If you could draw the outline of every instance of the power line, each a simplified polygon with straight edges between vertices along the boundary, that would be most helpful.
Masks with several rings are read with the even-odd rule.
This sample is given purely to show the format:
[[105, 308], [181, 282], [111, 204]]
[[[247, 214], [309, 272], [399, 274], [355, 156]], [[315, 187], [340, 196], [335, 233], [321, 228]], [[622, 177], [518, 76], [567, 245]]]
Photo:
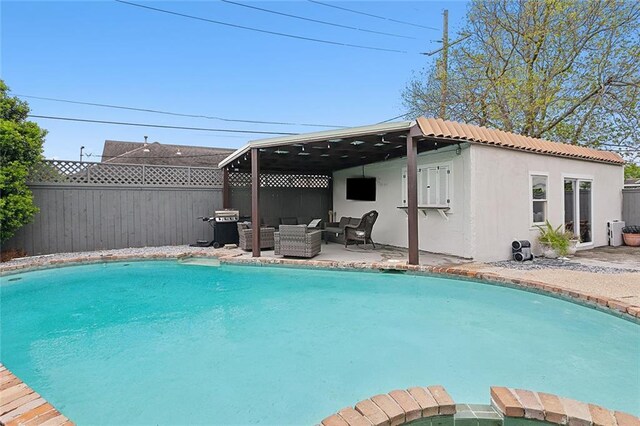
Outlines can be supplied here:
[[89, 102], [77, 101], [65, 99], [53, 98], [28, 95], [15, 94], [15, 96], [26, 98], [43, 100], [82, 105], [94, 106], [144, 112], [183, 117], [200, 118], [224, 121], [225, 122], [234, 122], [254, 124], [279, 125], [304, 126], [311, 127], [342, 128], [347, 126], [342, 126], [325, 124], [303, 123], [268, 121], [237, 119], [233, 119], [220, 117], [195, 114], [190, 114], [173, 112], [151, 109], [124, 106]]
[[225, 129], [205, 128], [193, 127], [152, 124], [122, 122], [99, 120], [75, 118], [68, 117], [46, 116], [29, 114], [29, 117], [34, 118], [69, 121], [95, 123], [143, 127], [162, 128], [184, 130], [195, 130], [199, 131], [222, 132], [235, 133], [254, 134], [277, 135], [295, 135], [298, 133], [284, 132], [276, 132], [247, 130]]
[[347, 8], [315, 0], [308, 0], [309, 2], [317, 4], [328, 7], [350, 12], [375, 18], [403, 24], [421, 28], [433, 30], [440, 31], [438, 28], [430, 27], [399, 20], [394, 19], [376, 15]]
[[401, 118], [406, 116], [410, 113], [404, 113], [397, 116], [387, 119], [383, 121], [378, 122], [377, 124], [381, 124], [385, 123], [390, 122], [399, 118]]
[[392, 33], [378, 31], [359, 28], [316, 19], [309, 18], [290, 14], [250, 5], [228, 0], [221, 0], [222, 2], [251, 9], [288, 17], [321, 24], [342, 28], [364, 32], [400, 38], [411, 39], [415, 39], [415, 37], [408, 36]]
[[117, 2], [145, 9], [172, 15], [201, 21], [230, 27], [256, 32], [284, 37], [332, 45], [355, 48], [368, 50], [383, 51], [397, 53], [409, 53], [409, 52], [401, 50], [376, 47], [332, 41], [284, 33], [272, 31], [225, 22], [210, 19], [201, 17], [167, 10], [139, 4], [122, 0], [114, 0]]

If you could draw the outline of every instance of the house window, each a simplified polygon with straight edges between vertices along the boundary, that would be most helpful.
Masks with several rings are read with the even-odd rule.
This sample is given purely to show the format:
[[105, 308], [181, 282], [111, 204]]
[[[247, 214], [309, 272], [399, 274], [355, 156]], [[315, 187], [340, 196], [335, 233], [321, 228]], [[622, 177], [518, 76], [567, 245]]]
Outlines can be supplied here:
[[[439, 207], [443, 208], [451, 206], [451, 188], [452, 184], [451, 177], [451, 172], [452, 168], [451, 163], [434, 164], [419, 165], [417, 170], [418, 190], [418, 205], [421, 207]], [[402, 172], [402, 205], [407, 206], [407, 171], [405, 167]]]
[[548, 177], [544, 175], [531, 175], [530, 179], [531, 195], [532, 223], [535, 225], [544, 223], [547, 219], [547, 187]]

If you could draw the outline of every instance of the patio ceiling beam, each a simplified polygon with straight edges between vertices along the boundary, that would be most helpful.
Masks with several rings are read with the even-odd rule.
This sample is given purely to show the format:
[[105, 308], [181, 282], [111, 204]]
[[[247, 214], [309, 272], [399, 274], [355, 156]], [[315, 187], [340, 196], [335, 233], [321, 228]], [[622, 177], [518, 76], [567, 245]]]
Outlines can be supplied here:
[[418, 218], [417, 164], [418, 146], [418, 138], [423, 135], [418, 126], [414, 126], [408, 133], [406, 138], [407, 158], [407, 198], [408, 230], [408, 263], [411, 265], [419, 265]]
[[251, 148], [251, 199], [252, 213], [251, 217], [252, 225], [252, 257], [260, 257], [261, 253], [260, 246], [260, 214], [259, 205], [260, 183], [260, 169], [259, 148]]

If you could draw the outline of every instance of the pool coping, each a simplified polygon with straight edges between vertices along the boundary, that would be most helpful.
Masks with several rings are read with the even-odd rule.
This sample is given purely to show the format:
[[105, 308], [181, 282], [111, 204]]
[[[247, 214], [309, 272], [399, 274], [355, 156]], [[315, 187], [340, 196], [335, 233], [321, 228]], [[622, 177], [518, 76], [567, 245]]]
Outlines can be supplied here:
[[46, 424], [52, 426], [70, 426], [75, 424], [58, 411], [53, 405], [48, 402], [1, 363], [0, 364], [0, 424], [8, 426], [21, 425], [37, 425]]
[[535, 280], [509, 277], [495, 272], [474, 271], [462, 267], [447, 266], [410, 265], [405, 262], [363, 262], [283, 258], [248, 258], [239, 253], [227, 254], [208, 251], [188, 251], [190, 252], [165, 254], [161, 253], [143, 254], [100, 254], [59, 259], [52, 256], [50, 260], [42, 261], [43, 257], [34, 257], [32, 261], [11, 265], [0, 265], [0, 277], [23, 272], [80, 264], [88, 264], [118, 261], [167, 260], [173, 259], [180, 260], [191, 258], [207, 258], [218, 259], [221, 264], [235, 264], [259, 266], [291, 266], [304, 268], [321, 269], [390, 272], [395, 271], [420, 275], [437, 276], [462, 279], [487, 284], [499, 285], [551, 296], [596, 309], [637, 323], [640, 322], [640, 306], [634, 305], [612, 298], [584, 291], [569, 289]]

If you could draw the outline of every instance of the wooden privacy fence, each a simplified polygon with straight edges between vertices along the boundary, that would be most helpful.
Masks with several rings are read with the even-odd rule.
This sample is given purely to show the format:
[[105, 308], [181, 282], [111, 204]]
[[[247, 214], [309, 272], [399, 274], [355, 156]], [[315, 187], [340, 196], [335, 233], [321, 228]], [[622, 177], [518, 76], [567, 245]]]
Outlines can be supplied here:
[[[31, 223], [23, 227], [10, 240], [3, 244], [2, 249], [21, 249], [32, 255], [120, 248], [188, 244], [200, 239], [212, 239], [213, 233], [209, 225], [195, 218], [209, 215], [223, 207], [223, 171], [218, 168], [98, 163], [55, 160], [45, 160], [31, 172], [28, 184], [33, 193], [35, 203], [40, 210]], [[300, 216], [324, 217], [331, 206], [331, 181], [328, 175], [266, 174], [261, 175], [261, 209], [271, 217]], [[239, 209], [243, 215], [250, 215], [250, 174], [233, 172], [229, 176], [231, 207]]]
[[216, 168], [117, 164], [46, 160], [32, 171], [28, 184], [33, 193], [35, 203], [40, 210], [31, 223], [23, 227], [8, 241], [3, 245], [3, 249], [12, 248], [24, 250], [30, 255], [119, 248], [186, 244], [194, 242], [198, 239], [212, 239], [212, 230], [208, 224], [196, 219], [199, 216], [210, 216], [216, 210], [222, 208], [222, 194], [223, 172]]
[[640, 188], [626, 188], [622, 190], [623, 194], [623, 200], [622, 219], [625, 221], [626, 225], [633, 225], [640, 226]]

